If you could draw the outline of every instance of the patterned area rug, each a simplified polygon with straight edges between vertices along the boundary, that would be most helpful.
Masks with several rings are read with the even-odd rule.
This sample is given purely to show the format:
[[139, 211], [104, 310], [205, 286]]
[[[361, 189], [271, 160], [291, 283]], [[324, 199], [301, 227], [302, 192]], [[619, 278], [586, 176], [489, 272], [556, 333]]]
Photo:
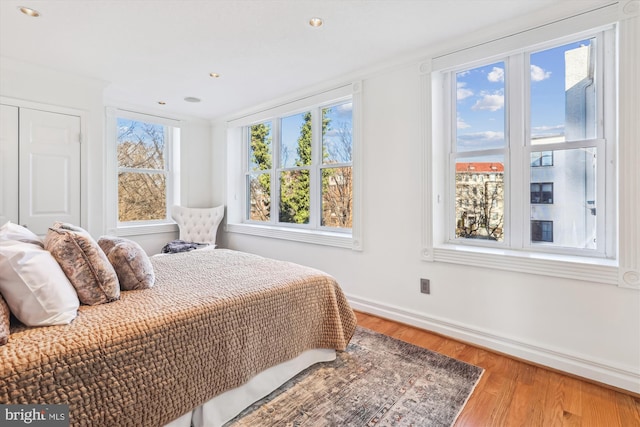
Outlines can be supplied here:
[[301, 426], [308, 427], [415, 426], [452, 426], [482, 375], [483, 369], [366, 329], [358, 327], [346, 352], [339, 353], [336, 361], [317, 364], [304, 371], [268, 396], [252, 405], [224, 426], [231, 427]]

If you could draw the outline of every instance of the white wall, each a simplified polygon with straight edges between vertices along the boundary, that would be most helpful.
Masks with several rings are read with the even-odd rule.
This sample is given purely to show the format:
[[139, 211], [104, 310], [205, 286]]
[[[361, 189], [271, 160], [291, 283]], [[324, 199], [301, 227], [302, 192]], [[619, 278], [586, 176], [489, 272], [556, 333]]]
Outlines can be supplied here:
[[[108, 83], [41, 67], [2, 57], [0, 61], [0, 96], [40, 104], [45, 109], [47, 105], [78, 110], [88, 120], [85, 127], [87, 134], [83, 136], [82, 155], [82, 226], [95, 237], [106, 233], [106, 211], [111, 208], [105, 205], [105, 179], [107, 172], [105, 168], [105, 103], [102, 92]], [[208, 207], [212, 201], [211, 194], [212, 171], [211, 162], [211, 124], [207, 121], [181, 117], [175, 117], [183, 121], [183, 129], [181, 137], [181, 204], [194, 207]], [[138, 235], [128, 237], [139, 242], [149, 254], [158, 253], [164, 244], [170, 240], [177, 238], [177, 232], [169, 233]], [[127, 109], [144, 113], [151, 113], [143, 108], [126, 104]], [[110, 102], [115, 107], [121, 106]]]
[[83, 182], [82, 199], [82, 226], [92, 233], [100, 232], [104, 227], [104, 210], [101, 202], [103, 194], [102, 186], [104, 170], [103, 164], [100, 160], [103, 152], [104, 118], [102, 99], [102, 92], [106, 83], [101, 81], [68, 74], [49, 69], [45, 69], [25, 63], [2, 57], [0, 61], [0, 96], [58, 107], [63, 107], [81, 111], [88, 121], [82, 125], [87, 132], [82, 141], [82, 161], [88, 166], [82, 169]]
[[[337, 277], [355, 308], [386, 316], [621, 387], [640, 392], [640, 291], [607, 285], [450, 264], [421, 261], [421, 226], [420, 112], [425, 110], [419, 103], [419, 63], [414, 63], [383, 71], [363, 79], [363, 208], [364, 250], [360, 252], [315, 245], [220, 232], [220, 245], [301, 263], [322, 269]], [[104, 171], [104, 105], [102, 94], [104, 83], [42, 69], [0, 58], [0, 96], [10, 97], [86, 111], [90, 123], [87, 138], [86, 180], [87, 196], [83, 202], [87, 220], [86, 228], [95, 236], [105, 232]], [[222, 125], [211, 126], [198, 121], [188, 121], [182, 140], [182, 203], [191, 206], [226, 204], [226, 128]], [[134, 236], [152, 254], [177, 234], [167, 233], [162, 235]], [[621, 114], [631, 118], [640, 116], [638, 101], [624, 105]], [[420, 277], [431, 278], [432, 295], [419, 294]], [[627, 75], [638, 70], [638, 58], [625, 62]], [[621, 222], [621, 236], [627, 228], [635, 222]], [[636, 17], [632, 26], [639, 35], [639, 21]], [[638, 135], [632, 128], [627, 134]], [[637, 242], [625, 243], [636, 247]]]
[[[420, 260], [421, 241], [420, 124], [420, 94], [419, 62], [383, 71], [363, 79], [363, 183], [364, 250], [360, 252], [323, 246], [224, 232], [220, 232], [220, 243], [227, 247], [296, 262], [323, 269], [337, 278], [355, 308], [405, 322], [622, 388], [640, 392], [640, 291], [610, 285]], [[224, 179], [226, 135], [225, 124], [219, 123], [213, 129], [214, 168], [218, 180]], [[215, 181], [213, 197], [216, 204], [225, 202], [224, 185]], [[419, 281], [422, 277], [431, 279], [431, 295], [419, 294]], [[637, 102], [632, 107], [640, 117], [640, 109]]]

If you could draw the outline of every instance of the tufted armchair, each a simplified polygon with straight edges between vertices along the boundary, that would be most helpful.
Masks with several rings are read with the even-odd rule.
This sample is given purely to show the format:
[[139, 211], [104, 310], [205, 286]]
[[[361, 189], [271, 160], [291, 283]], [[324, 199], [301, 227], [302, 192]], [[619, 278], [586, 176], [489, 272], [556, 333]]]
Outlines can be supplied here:
[[224, 215], [224, 205], [211, 208], [190, 208], [174, 205], [171, 211], [172, 218], [178, 224], [180, 233], [179, 239], [187, 242], [204, 243], [215, 245], [217, 230], [220, 223]]

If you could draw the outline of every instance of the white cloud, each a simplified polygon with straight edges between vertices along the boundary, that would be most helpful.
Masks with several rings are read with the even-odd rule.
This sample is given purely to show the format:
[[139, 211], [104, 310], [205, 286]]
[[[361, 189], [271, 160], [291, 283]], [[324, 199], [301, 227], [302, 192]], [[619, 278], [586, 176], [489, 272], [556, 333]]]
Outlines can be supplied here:
[[495, 131], [484, 131], [482, 132], [478, 132], [465, 134], [458, 137], [460, 139], [472, 141], [479, 141], [477, 140], [486, 141], [504, 141], [504, 133]]
[[492, 71], [487, 75], [487, 79], [491, 82], [504, 82], [504, 69], [499, 67], [493, 67]]
[[458, 149], [461, 151], [466, 151], [480, 149], [491, 149], [504, 147], [504, 133], [495, 131], [485, 131], [481, 132], [477, 132], [465, 134], [460, 134], [457, 136], [458, 142]]
[[551, 75], [551, 71], [546, 71], [542, 68], [538, 66], [531, 64], [530, 68], [531, 70], [531, 81], [536, 82], [537, 82], [548, 79]]
[[339, 113], [350, 112], [352, 111], [352, 104], [350, 101], [349, 103], [341, 104], [337, 106], [337, 109]]
[[460, 116], [458, 113], [457, 118], [457, 129], [463, 129], [471, 127], [471, 126], [464, 121]]
[[472, 106], [472, 110], [476, 111], [479, 110], [488, 110], [494, 112], [503, 108], [504, 106], [504, 93], [501, 91], [492, 94], [482, 93], [482, 97]]
[[549, 126], [550, 125], [536, 126], [531, 128], [531, 134], [532, 138], [538, 138], [556, 136], [563, 136], [565, 131], [565, 127], [564, 123], [559, 125], [555, 125]]
[[458, 82], [457, 85], [457, 101], [462, 100], [469, 97], [473, 95], [473, 91], [465, 87], [466, 86], [466, 82]]
[[538, 132], [559, 131], [564, 130], [565, 125], [563, 124], [559, 124], [561, 125], [548, 126], [550, 125], [537, 126], [532, 128], [532, 131], [537, 132]]

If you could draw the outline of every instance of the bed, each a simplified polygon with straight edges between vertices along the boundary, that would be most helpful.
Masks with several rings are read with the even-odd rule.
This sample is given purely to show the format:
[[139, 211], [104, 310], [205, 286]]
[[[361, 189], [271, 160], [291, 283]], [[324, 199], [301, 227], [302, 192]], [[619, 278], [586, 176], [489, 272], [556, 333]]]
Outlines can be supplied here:
[[214, 249], [151, 257], [156, 283], [151, 289], [123, 291], [118, 301], [92, 306], [81, 305], [76, 319], [68, 325], [41, 327], [12, 326], [9, 342], [0, 348], [0, 404], [69, 403], [71, 425], [116, 426], [218, 426], [232, 418], [242, 409], [311, 364], [332, 359], [337, 351], [345, 349], [355, 329], [356, 319], [337, 282], [330, 276], [313, 268], [225, 249]]

